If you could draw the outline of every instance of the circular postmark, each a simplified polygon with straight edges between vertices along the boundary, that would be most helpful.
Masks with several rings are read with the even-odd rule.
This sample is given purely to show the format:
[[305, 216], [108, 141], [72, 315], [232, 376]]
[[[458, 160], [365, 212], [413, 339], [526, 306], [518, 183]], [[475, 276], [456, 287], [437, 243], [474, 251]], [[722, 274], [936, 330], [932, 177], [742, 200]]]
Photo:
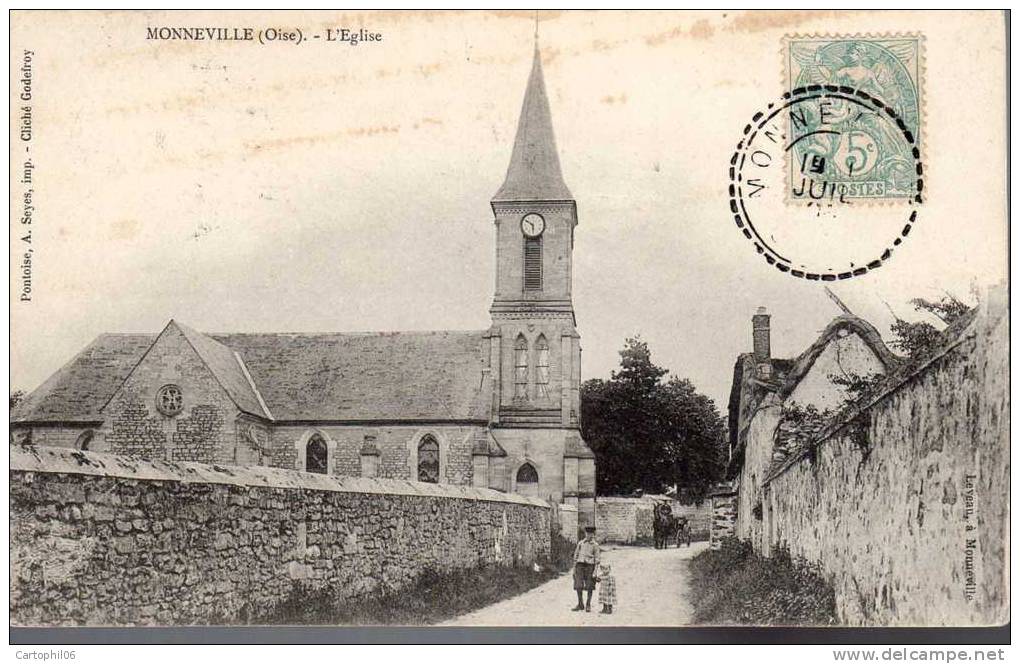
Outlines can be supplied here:
[[831, 281], [860, 276], [885, 264], [916, 223], [923, 190], [923, 171], [914, 122], [906, 122], [895, 106], [857, 88], [832, 85], [809, 85], [793, 89], [755, 115], [745, 129], [730, 162], [729, 205], [737, 227], [769, 264], [792, 276], [812, 280]]

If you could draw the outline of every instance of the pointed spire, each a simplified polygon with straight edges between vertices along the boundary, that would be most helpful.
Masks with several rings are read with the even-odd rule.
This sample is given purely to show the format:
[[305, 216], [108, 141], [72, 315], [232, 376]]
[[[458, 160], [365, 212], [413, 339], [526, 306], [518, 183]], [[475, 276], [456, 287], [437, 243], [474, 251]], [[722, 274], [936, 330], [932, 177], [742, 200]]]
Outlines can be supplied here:
[[533, 64], [524, 98], [512, 154], [505, 181], [493, 198], [493, 202], [540, 200], [574, 200], [563, 179], [557, 152], [537, 40], [537, 26], [536, 22], [536, 39]]

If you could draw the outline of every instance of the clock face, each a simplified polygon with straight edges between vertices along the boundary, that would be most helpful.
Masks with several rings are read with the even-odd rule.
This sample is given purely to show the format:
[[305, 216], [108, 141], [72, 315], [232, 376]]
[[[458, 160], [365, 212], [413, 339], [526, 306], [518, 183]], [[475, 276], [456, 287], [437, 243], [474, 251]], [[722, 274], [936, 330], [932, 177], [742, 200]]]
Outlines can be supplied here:
[[521, 222], [522, 232], [528, 237], [535, 238], [541, 235], [545, 228], [545, 221], [543, 217], [536, 213], [531, 213], [524, 216]]

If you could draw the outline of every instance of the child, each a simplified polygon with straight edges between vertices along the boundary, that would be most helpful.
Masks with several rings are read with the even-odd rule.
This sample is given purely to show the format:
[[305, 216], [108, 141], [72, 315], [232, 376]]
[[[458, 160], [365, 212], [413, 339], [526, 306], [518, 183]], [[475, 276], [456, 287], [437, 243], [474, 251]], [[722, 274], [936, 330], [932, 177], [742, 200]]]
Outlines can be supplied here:
[[[595, 585], [594, 576], [600, 561], [600, 548], [598, 543], [595, 539], [595, 526], [586, 526], [585, 531], [585, 536], [577, 545], [574, 556], [575, 565], [574, 572], [574, 588], [577, 594], [578, 603], [573, 610], [591, 612], [591, 600]], [[583, 602], [583, 594], [586, 590], [587, 594], [587, 602]]]
[[601, 584], [599, 592], [599, 601], [603, 606], [601, 613], [606, 614], [612, 614], [614, 605], [616, 600], [616, 588], [615, 579], [612, 574], [611, 567], [608, 563], [602, 563], [600, 567], [599, 576], [599, 580]]

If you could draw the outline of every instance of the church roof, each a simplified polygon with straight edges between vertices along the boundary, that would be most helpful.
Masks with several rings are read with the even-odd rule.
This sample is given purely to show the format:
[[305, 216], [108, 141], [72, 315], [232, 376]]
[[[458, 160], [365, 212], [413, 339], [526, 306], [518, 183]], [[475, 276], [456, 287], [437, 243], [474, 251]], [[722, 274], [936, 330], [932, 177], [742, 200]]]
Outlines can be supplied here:
[[463, 332], [442, 331], [350, 334], [241, 334], [211, 335], [217, 340], [238, 352], [276, 420], [488, 420], [492, 388], [483, 369], [483, 331]]
[[[487, 372], [483, 373], [484, 331], [458, 332], [413, 332], [346, 334], [204, 334], [177, 323], [193, 347], [241, 410], [262, 415], [261, 397], [275, 421], [488, 420], [492, 387]], [[103, 334], [25, 399], [12, 413], [11, 422], [98, 422], [104, 420], [101, 410], [158, 337], [151, 334]], [[243, 368], [233, 353], [243, 360]]]
[[261, 417], [272, 418], [271, 413], [266, 411], [256, 387], [245, 373], [245, 369], [239, 356], [235, 351], [210, 337], [175, 321], [171, 321], [170, 325], [175, 326], [179, 329], [239, 409], [245, 412]]
[[103, 418], [99, 411], [124, 381], [156, 337], [151, 334], [102, 334], [27, 396], [11, 411], [11, 422], [39, 421], [44, 422], [100, 422]]
[[512, 154], [505, 181], [493, 198], [493, 202], [540, 200], [560, 201], [574, 199], [563, 179], [557, 152], [550, 111], [542, 70], [540, 54], [536, 46], [532, 68], [525, 94]]

